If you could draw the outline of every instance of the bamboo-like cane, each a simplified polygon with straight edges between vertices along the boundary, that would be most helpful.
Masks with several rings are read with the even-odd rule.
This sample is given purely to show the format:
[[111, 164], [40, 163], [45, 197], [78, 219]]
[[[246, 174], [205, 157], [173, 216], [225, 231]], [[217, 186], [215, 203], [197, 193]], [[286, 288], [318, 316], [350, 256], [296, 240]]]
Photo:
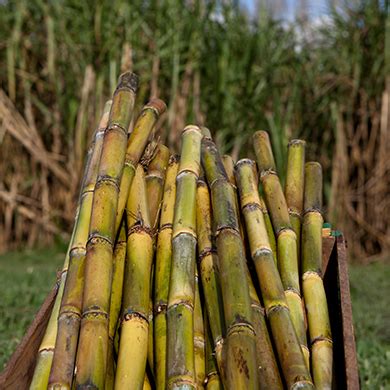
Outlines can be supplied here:
[[321, 214], [322, 202], [322, 172], [321, 165], [316, 162], [308, 162], [305, 166], [304, 216], [302, 230], [302, 285], [309, 326], [309, 330], [311, 346], [311, 356], [312, 370], [314, 383], [317, 389], [332, 389], [332, 383], [333, 348], [331, 330], [327, 302], [322, 277], [322, 233], [323, 219]]
[[309, 367], [309, 352], [307, 345], [304, 309], [300, 291], [299, 274], [297, 252], [297, 238], [295, 233], [291, 226], [287, 205], [277, 173], [270, 142], [268, 134], [264, 131], [257, 131], [253, 137], [254, 145], [261, 181], [263, 187], [265, 200], [277, 238], [278, 256], [278, 266], [295, 330], [301, 345], [308, 367]]
[[285, 296], [281, 279], [274, 261], [261, 208], [260, 199], [257, 189], [258, 187], [252, 160], [244, 159], [237, 163], [236, 168], [241, 207], [245, 220], [247, 233], [252, 257], [254, 262], [263, 300], [270, 325], [273, 339], [285, 381], [289, 389], [313, 389], [309, 372], [292, 321]]
[[[147, 173], [145, 177], [148, 203], [150, 216], [153, 232], [154, 243], [156, 243], [156, 231], [158, 227], [161, 206], [163, 194], [165, 177], [167, 167], [170, 154], [169, 150], [165, 145], [158, 143], [154, 155], [147, 168]], [[151, 288], [150, 310], [149, 319], [149, 331], [148, 354], [148, 362], [152, 372], [155, 372], [154, 367], [154, 327], [153, 298], [152, 296], [153, 288]], [[151, 276], [151, 286], [153, 286], [154, 273], [154, 269], [152, 269]]]
[[[103, 390], [107, 364], [109, 320], [108, 322], [111, 291], [113, 248], [115, 236], [115, 220], [117, 211], [119, 187], [125, 159], [127, 140], [127, 131], [132, 115], [138, 80], [137, 76], [129, 72], [120, 77], [118, 86], [114, 94], [108, 126], [104, 137], [98, 177], [93, 198], [86, 259], [82, 317], [79, 341], [77, 349], [75, 384], [79, 390], [94, 387]], [[130, 145], [133, 138], [134, 132], [130, 137]]]
[[92, 151], [88, 160], [80, 197], [80, 205], [76, 224], [69, 254], [69, 266], [58, 316], [58, 329], [56, 337], [54, 354], [49, 379], [48, 388], [51, 389], [58, 387], [70, 387], [73, 380], [73, 376], [81, 317], [82, 305], [82, 298], [84, 283], [84, 268], [85, 264], [86, 248], [94, 191], [98, 173], [98, 168], [102, 150], [104, 135], [108, 122], [108, 117], [111, 106], [111, 102], [107, 102], [100, 122], [97, 131], [95, 132], [93, 144], [91, 146]]
[[281, 380], [277, 363], [273, 350], [272, 343], [268, 331], [265, 319], [264, 307], [262, 307], [248, 269], [247, 274], [250, 294], [254, 328], [256, 335], [256, 352], [258, 375], [258, 388], [266, 390], [269, 389], [283, 389], [282, 381]]
[[286, 178], [285, 189], [285, 195], [290, 217], [290, 221], [297, 238], [297, 245], [298, 261], [300, 258], [301, 225], [302, 213], [303, 209], [304, 189], [305, 154], [305, 141], [297, 139], [290, 141], [288, 148], [288, 154]]
[[[272, 250], [275, 263], [277, 266], [277, 259], [278, 255], [277, 250], [277, 244], [272, 224], [267, 207], [262, 197], [260, 195], [260, 206], [263, 216], [270, 244], [271, 250]], [[254, 169], [256, 168], [255, 166]]]
[[159, 118], [166, 111], [166, 105], [161, 99], [152, 99], [143, 109], [141, 113], [137, 119], [127, 145], [125, 161], [120, 183], [119, 197], [115, 225], [115, 232], [117, 232], [120, 224], [128, 197], [132, 181], [135, 173], [136, 167], [143, 153], [148, 142], [148, 140]]
[[220, 379], [215, 358], [213, 351], [214, 351], [213, 342], [207, 315], [205, 312], [204, 321], [204, 326], [206, 345], [205, 354], [206, 352], [206, 371], [205, 386], [206, 390], [222, 390], [223, 388]]
[[200, 147], [202, 135], [200, 129], [196, 126], [187, 126], [183, 131], [182, 138], [181, 157], [177, 179], [177, 187], [172, 239], [172, 263], [167, 315], [168, 321], [167, 381], [167, 388], [196, 388], [194, 356], [194, 320], [193, 316], [195, 288], [196, 228], [196, 188], [200, 165]]
[[150, 276], [153, 254], [153, 237], [147, 200], [145, 178], [142, 166], [138, 165], [127, 205], [128, 236], [127, 247], [127, 259], [123, 297], [123, 307], [119, 351], [115, 380], [115, 389], [141, 389], [144, 383], [147, 355], [149, 321]]
[[211, 337], [213, 341], [213, 350], [217, 363], [219, 372], [222, 376], [224, 372], [222, 355], [223, 343], [223, 339], [225, 332], [225, 322], [223, 310], [222, 294], [221, 290], [217, 251], [215, 245], [215, 240], [212, 227], [212, 215], [210, 195], [208, 187], [202, 176], [198, 181], [197, 186], [197, 217], [198, 257], [199, 267], [205, 302], [205, 307], [209, 320]]
[[174, 208], [176, 193], [176, 178], [178, 170], [178, 166], [177, 157], [171, 156], [166, 173], [166, 177], [164, 185], [164, 192], [160, 218], [156, 257], [154, 289], [154, 356], [156, 384], [158, 390], [165, 390], [166, 376], [166, 366], [167, 362], [166, 358], [167, 350], [167, 321], [166, 314], [168, 301], [169, 287], [172, 253], [172, 245], [171, 241], [172, 235], [172, 228], [174, 213]]
[[246, 263], [243, 243], [241, 238], [235, 200], [234, 190], [229, 181], [217, 149], [209, 134], [208, 130], [204, 128], [204, 136], [202, 142], [202, 164], [211, 190], [212, 208], [216, 226], [216, 240], [219, 263], [225, 320], [227, 329], [225, 355], [226, 353], [226, 380], [228, 388], [237, 389], [256, 389], [258, 384], [256, 363], [255, 334], [252, 317], [251, 303], [249, 293], [249, 288], [246, 277]]
[[202, 309], [199, 290], [199, 280], [196, 272], [195, 281], [195, 290], [194, 313], [194, 345], [195, 367], [196, 381], [197, 385], [197, 389], [203, 389], [204, 382], [205, 378], [205, 346], [204, 323]]
[[116, 331], [121, 308], [123, 291], [126, 250], [127, 241], [126, 236], [126, 221], [123, 219], [119, 232], [118, 238], [115, 244], [113, 259], [113, 270], [110, 305], [109, 326], [109, 347], [107, 361], [107, 369], [105, 385], [105, 390], [110, 390], [114, 388], [115, 376], [115, 372], [114, 343], [114, 339]]

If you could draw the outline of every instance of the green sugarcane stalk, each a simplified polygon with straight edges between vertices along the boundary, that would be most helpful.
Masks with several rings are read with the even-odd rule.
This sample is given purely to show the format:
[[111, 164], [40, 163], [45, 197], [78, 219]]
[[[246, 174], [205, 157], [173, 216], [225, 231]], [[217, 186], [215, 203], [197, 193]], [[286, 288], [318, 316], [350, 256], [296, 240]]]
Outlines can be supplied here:
[[196, 271], [195, 282], [195, 290], [194, 313], [194, 343], [195, 373], [196, 377], [197, 389], [203, 389], [203, 386], [205, 378], [205, 346], [204, 323], [199, 288], [199, 281], [197, 272]]
[[220, 374], [222, 377], [224, 372], [222, 354], [225, 331], [225, 321], [224, 317], [220, 277], [218, 263], [218, 257], [215, 245], [215, 239], [212, 227], [212, 213], [210, 196], [208, 187], [202, 176], [197, 183], [197, 215], [198, 257], [199, 268], [202, 284], [206, 311], [209, 318], [211, 337], [213, 341], [213, 352], [215, 356]]
[[142, 110], [141, 114], [138, 117], [128, 141], [125, 160], [123, 169], [123, 173], [121, 177], [118, 204], [115, 225], [115, 232], [117, 232], [122, 219], [123, 213], [127, 202], [132, 181], [135, 173], [136, 167], [146, 147], [151, 134], [159, 118], [166, 111], [166, 105], [161, 99], [152, 99]]
[[244, 158], [236, 164], [236, 174], [240, 196], [241, 209], [244, 216], [251, 254], [254, 262], [264, 304], [278, 358], [288, 389], [313, 389], [310, 374], [292, 322], [281, 279], [274, 260], [261, 207], [260, 198], [257, 190], [258, 186], [253, 167], [253, 161]]
[[183, 130], [182, 137], [181, 157], [177, 179], [177, 186], [172, 241], [172, 263], [167, 315], [168, 321], [167, 381], [167, 388], [196, 388], [194, 354], [194, 320], [193, 315], [194, 307], [195, 285], [196, 231], [196, 188], [200, 164], [200, 147], [202, 135], [200, 129], [196, 126], [188, 126]]
[[304, 213], [302, 231], [302, 285], [309, 326], [309, 331], [311, 346], [311, 356], [312, 370], [314, 383], [317, 389], [332, 389], [333, 364], [333, 346], [327, 301], [322, 278], [322, 233], [323, 219], [321, 214], [322, 204], [322, 169], [320, 164], [316, 162], [308, 162], [305, 166]]
[[285, 196], [290, 218], [291, 225], [297, 237], [297, 251], [298, 261], [300, 258], [301, 225], [302, 214], [303, 208], [304, 188], [305, 155], [305, 141], [297, 139], [294, 139], [288, 145], [288, 154], [286, 178], [285, 189]]
[[244, 248], [240, 233], [238, 217], [236, 209], [234, 190], [229, 181], [217, 149], [209, 134], [208, 130], [204, 129], [204, 136], [202, 142], [202, 163], [211, 192], [213, 214], [215, 221], [216, 242], [221, 276], [221, 283], [223, 299], [224, 314], [227, 328], [225, 353], [226, 357], [226, 382], [228, 388], [235, 388], [256, 389], [258, 384], [256, 363], [255, 336], [249, 292], [249, 288], [246, 277], [246, 264]]
[[[93, 198], [86, 259], [82, 317], [79, 341], [77, 350], [75, 383], [78, 389], [85, 389], [93, 387], [100, 389], [104, 389], [109, 339], [109, 313], [111, 290], [113, 248], [115, 237], [115, 220], [117, 212], [119, 189], [125, 159], [127, 140], [127, 131], [132, 115], [138, 80], [137, 76], [129, 72], [122, 75], [113, 97], [113, 101], [110, 113], [109, 123], [104, 137], [98, 177]], [[129, 143], [134, 138], [132, 133]]]
[[[165, 177], [167, 167], [170, 154], [169, 150], [165, 145], [158, 143], [155, 149], [154, 155], [147, 168], [147, 173], [145, 178], [148, 203], [153, 232], [154, 244], [156, 243], [156, 231], [158, 227], [163, 194]], [[153, 373], [155, 372], [154, 367], [154, 328], [153, 287], [151, 289], [150, 305], [149, 324], [148, 362]], [[151, 277], [151, 286], [153, 286], [154, 277], [154, 268], [152, 268]]]
[[249, 287], [254, 327], [256, 335], [256, 354], [258, 374], [258, 389], [283, 389], [282, 381], [281, 380], [277, 363], [273, 350], [272, 343], [268, 331], [265, 319], [264, 309], [261, 304], [248, 269], [247, 272], [247, 276]]
[[142, 166], [138, 165], [127, 205], [128, 238], [127, 243], [127, 258], [123, 296], [123, 307], [121, 325], [119, 351], [115, 380], [115, 390], [130, 389], [140, 389], [144, 385], [147, 355], [149, 324], [150, 276], [153, 257], [153, 237], [147, 200], [145, 178]]
[[308, 367], [310, 367], [310, 362], [309, 351], [307, 345], [305, 320], [303, 303], [301, 298], [299, 278], [299, 273], [297, 253], [297, 237], [291, 225], [288, 209], [281, 185], [278, 177], [268, 134], [264, 131], [258, 131], [253, 135], [254, 147], [266, 204], [272, 221], [273, 227], [277, 237], [278, 257], [278, 266], [295, 330], [301, 345]]
[[222, 390], [223, 388], [218, 372], [216, 360], [213, 352], [214, 350], [212, 337], [208, 319], [207, 313], [205, 313], [204, 320], [204, 326], [206, 345], [205, 351], [206, 365], [206, 371], [205, 386], [206, 390]]
[[170, 275], [172, 254], [172, 227], [174, 215], [174, 209], [176, 193], [176, 178], [178, 170], [178, 162], [176, 156], [171, 156], [166, 173], [166, 177], [164, 185], [164, 191], [157, 243], [156, 259], [154, 279], [154, 357], [156, 380], [156, 385], [158, 390], [165, 390], [166, 386], [167, 345], [167, 320], [166, 316], [168, 300]]
[[49, 389], [61, 387], [71, 386], [73, 379], [75, 361], [81, 317], [83, 288], [84, 282], [84, 269], [89, 226], [91, 214], [93, 195], [98, 173], [98, 168], [101, 156], [104, 136], [108, 121], [108, 117], [111, 106], [111, 101], [105, 105], [104, 112], [93, 140], [86, 166], [86, 173], [84, 177], [80, 197], [79, 211], [69, 254], [69, 267], [67, 275], [58, 315], [58, 327], [53, 358], [48, 384]]
[[105, 390], [109, 390], [114, 389], [115, 377], [115, 370], [116, 366], [114, 354], [114, 340], [121, 308], [122, 302], [126, 253], [127, 240], [126, 235], [126, 222], [123, 220], [119, 230], [119, 234], [114, 248], [113, 263], [113, 272], [111, 290], [110, 306], [109, 325], [109, 348], [107, 360], [107, 368], [105, 386]]

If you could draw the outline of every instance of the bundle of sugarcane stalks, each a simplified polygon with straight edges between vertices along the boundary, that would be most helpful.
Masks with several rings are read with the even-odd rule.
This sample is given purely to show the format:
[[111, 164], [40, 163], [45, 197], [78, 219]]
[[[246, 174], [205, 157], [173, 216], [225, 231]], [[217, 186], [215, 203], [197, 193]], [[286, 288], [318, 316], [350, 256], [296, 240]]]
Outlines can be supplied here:
[[201, 389], [331, 389], [333, 377], [333, 350], [327, 303], [321, 274], [323, 218], [321, 214], [322, 182], [321, 166], [315, 162], [305, 163], [305, 142], [298, 139], [289, 143], [286, 183], [283, 191], [276, 167], [268, 134], [262, 131], [255, 132], [253, 142], [257, 162], [244, 158], [235, 164], [229, 156], [221, 156], [207, 128], [190, 125], [183, 129], [180, 156], [170, 153], [169, 149], [154, 139], [154, 128], [166, 105], [156, 98], [147, 104], [131, 126], [138, 79], [133, 73], [124, 73], [111, 100], [107, 104], [89, 150], [72, 236], [61, 277], [60, 287], [37, 358], [31, 389]]

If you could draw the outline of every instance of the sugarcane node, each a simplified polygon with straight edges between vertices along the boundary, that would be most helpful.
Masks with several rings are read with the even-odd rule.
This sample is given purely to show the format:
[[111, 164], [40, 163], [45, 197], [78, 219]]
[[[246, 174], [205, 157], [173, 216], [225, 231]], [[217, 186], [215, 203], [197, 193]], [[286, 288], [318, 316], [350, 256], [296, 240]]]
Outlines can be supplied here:
[[205, 177], [198, 177], [197, 184], [198, 187], [207, 187], [207, 184], [204, 178]]
[[98, 318], [100, 318], [104, 320], [108, 319], [109, 315], [104, 310], [103, 312], [100, 308], [98, 309], [88, 308], [83, 311], [81, 318], [84, 320], [88, 318], [100, 319]]
[[79, 256], [85, 256], [86, 254], [86, 247], [84, 246], [75, 246], [77, 247], [73, 247], [70, 251], [69, 254], [72, 259], [73, 260]]
[[261, 170], [260, 173], [260, 179], [263, 181], [267, 179], [270, 175], [273, 175], [278, 176], [277, 172], [274, 170], [270, 168], [269, 169]]
[[289, 287], [285, 289], [285, 295], [290, 295], [298, 297], [301, 300], [302, 299], [301, 294], [298, 290], [292, 287]]
[[263, 317], [265, 314], [265, 310], [261, 305], [261, 304], [257, 302], [253, 302], [252, 301], [251, 306], [254, 310], [257, 310]]
[[111, 118], [109, 125], [106, 129], [105, 134], [106, 134], [112, 131], [119, 131], [120, 133], [124, 133], [126, 136], [127, 138], [127, 133], [128, 133], [126, 129], [119, 123], [116, 120], [112, 120]]
[[151, 237], [152, 239], [154, 234], [153, 229], [145, 225], [144, 226], [142, 221], [141, 221], [128, 228], [128, 230], [127, 235], [129, 236], [134, 233], [145, 233]]
[[297, 240], [296, 234], [293, 229], [289, 226], [284, 226], [279, 229], [279, 231], [277, 231], [277, 236], [279, 240], [281, 238], [279, 237], [286, 235], [286, 236], [290, 236], [293, 240]]
[[70, 311], [63, 311], [65, 312], [60, 312], [58, 318], [58, 323], [60, 323], [60, 321], [64, 321], [68, 324], [74, 321], [77, 323], [81, 320], [82, 316], [80, 312]]
[[183, 130], [182, 131], [182, 135], [186, 132], [190, 131], [194, 131], [201, 134], [201, 129], [196, 125], [191, 124], [186, 126], [185, 126]]
[[180, 168], [180, 166], [176, 177], [176, 183], [178, 183], [180, 177], [184, 176], [189, 173], [194, 175], [198, 181], [198, 170], [194, 169], [190, 168], [192, 167], [188, 167]]
[[201, 250], [198, 255], [198, 263], [200, 264], [204, 258], [212, 254], [217, 254], [217, 250], [216, 249], [211, 247], [208, 247]]
[[243, 158], [239, 160], [238, 160], [235, 165], [235, 171], [236, 171], [243, 165], [247, 165], [254, 166], [255, 164], [256, 163], [252, 160], [248, 158]]
[[317, 336], [310, 343], [312, 347], [316, 344], [322, 342], [320, 343], [325, 343], [333, 345], [333, 340], [331, 338], [324, 336]]
[[192, 230], [189, 228], [181, 228], [175, 231], [175, 229], [172, 234], [172, 241], [181, 235], [188, 235], [192, 237], [192, 238], [196, 240], [197, 238], [196, 232]]
[[168, 304], [166, 303], [158, 303], [160, 304], [156, 304], [155, 307], [154, 311], [155, 315], [163, 314], [166, 313], [168, 306]]
[[236, 333], [240, 333], [243, 329], [249, 329], [249, 331], [255, 335], [255, 330], [253, 326], [250, 322], [243, 318], [237, 315], [233, 323], [231, 323], [227, 329], [226, 334], [227, 338], [232, 335]]
[[172, 299], [168, 306], [167, 305], [167, 310], [168, 312], [173, 310], [179, 306], [183, 306], [187, 308], [191, 311], [195, 310], [194, 309], [194, 305], [193, 302], [190, 301], [185, 299]]
[[289, 207], [288, 210], [288, 211], [290, 215], [290, 217], [295, 217], [299, 219], [300, 220], [302, 220], [302, 216], [300, 211], [293, 207]]
[[314, 389], [313, 384], [312, 382], [304, 379], [299, 379], [299, 377], [298, 377], [293, 380], [297, 381], [295, 383], [291, 385], [290, 390], [300, 390], [303, 388], [308, 388], [305, 386], [309, 386], [310, 389]]
[[314, 207], [306, 208], [305, 209], [303, 213], [303, 217], [304, 217], [312, 213], [319, 214], [322, 216], [322, 211], [320, 206], [312, 206]]
[[290, 311], [288, 307], [287, 303], [279, 303], [275, 305], [273, 305], [267, 309], [266, 307], [266, 313], [267, 317], [271, 316], [274, 312], [278, 312], [283, 311], [290, 312]]
[[253, 251], [252, 256], [255, 261], [260, 261], [267, 260], [263, 258], [263, 256], [268, 255], [272, 255], [273, 253], [271, 248], [269, 247], [260, 247], [262, 248], [257, 248]]
[[108, 245], [112, 248], [113, 246], [113, 242], [107, 237], [102, 235], [95, 231], [96, 232], [91, 232], [86, 243], [87, 250], [87, 252], [89, 247], [97, 244]]
[[[184, 389], [191, 388], [196, 389], [196, 385], [194, 383], [192, 378], [187, 379], [183, 378], [185, 376], [183, 375], [179, 375], [181, 376], [174, 377], [170, 377], [168, 381], [168, 389], [178, 389], [182, 388]], [[181, 378], [179, 380], [175, 379], [177, 378]]]
[[[97, 138], [103, 137], [106, 131], [107, 127], [106, 125], [105, 127], [103, 127], [99, 128], [95, 135], [96, 139]], [[97, 142], [95, 141], [94, 140], [93, 145]]]
[[128, 90], [133, 93], [136, 93], [138, 89], [139, 81], [139, 77], [134, 73], [129, 71], [129, 72], [122, 73], [119, 77], [117, 86], [114, 93], [114, 97], [119, 91], [124, 90]]
[[154, 98], [148, 102], [144, 108], [145, 109], [153, 109], [158, 117], [160, 116], [166, 111], [167, 107], [164, 101], [158, 98]]
[[113, 176], [103, 175], [99, 175], [95, 187], [95, 191], [103, 185], [109, 185], [115, 188], [115, 189], [119, 194], [120, 183], [120, 179], [112, 177]]
[[248, 211], [248, 212], [257, 210], [262, 211], [260, 205], [257, 203], [253, 202], [245, 204], [242, 201], [242, 210], [243, 212]]
[[138, 319], [147, 323], [149, 323], [149, 316], [145, 316], [145, 315], [141, 313], [136, 311], [133, 311], [130, 309], [126, 311], [128, 312], [123, 313], [123, 317], [122, 322], [126, 322], [133, 319], [134, 318]]
[[159, 227], [159, 232], [160, 232], [167, 229], [171, 229], [172, 230], [173, 228], [173, 224], [171, 223], [167, 223]]

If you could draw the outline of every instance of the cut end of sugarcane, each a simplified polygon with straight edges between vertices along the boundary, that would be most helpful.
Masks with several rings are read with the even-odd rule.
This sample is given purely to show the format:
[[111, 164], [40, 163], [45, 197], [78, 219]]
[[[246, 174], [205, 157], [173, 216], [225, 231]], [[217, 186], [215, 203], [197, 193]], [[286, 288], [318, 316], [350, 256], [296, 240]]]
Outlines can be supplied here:
[[182, 133], [184, 133], [188, 131], [192, 131], [201, 132], [201, 130], [198, 125], [189, 124], [191, 125], [187, 125], [183, 130]]
[[155, 110], [158, 116], [160, 116], [166, 111], [167, 107], [165, 103], [165, 102], [160, 99], [156, 98], [154, 98], [149, 101], [145, 108], [151, 108]]
[[212, 139], [210, 138], [212, 138], [210, 130], [206, 127], [202, 126], [201, 128], [201, 132], [204, 138]]
[[295, 146], [299, 145], [304, 147], [306, 144], [307, 143], [303, 140], [299, 139], [292, 139], [294, 140], [290, 140], [288, 144], [288, 147]]
[[139, 82], [139, 78], [135, 73], [129, 72], [125, 72], [119, 76], [118, 84], [116, 89], [117, 91], [121, 89], [128, 89], [135, 93], [137, 92]]
[[236, 163], [235, 167], [236, 171], [241, 165], [248, 165], [253, 166], [255, 164], [253, 160], [246, 158], [242, 158], [244, 159], [241, 159]]

